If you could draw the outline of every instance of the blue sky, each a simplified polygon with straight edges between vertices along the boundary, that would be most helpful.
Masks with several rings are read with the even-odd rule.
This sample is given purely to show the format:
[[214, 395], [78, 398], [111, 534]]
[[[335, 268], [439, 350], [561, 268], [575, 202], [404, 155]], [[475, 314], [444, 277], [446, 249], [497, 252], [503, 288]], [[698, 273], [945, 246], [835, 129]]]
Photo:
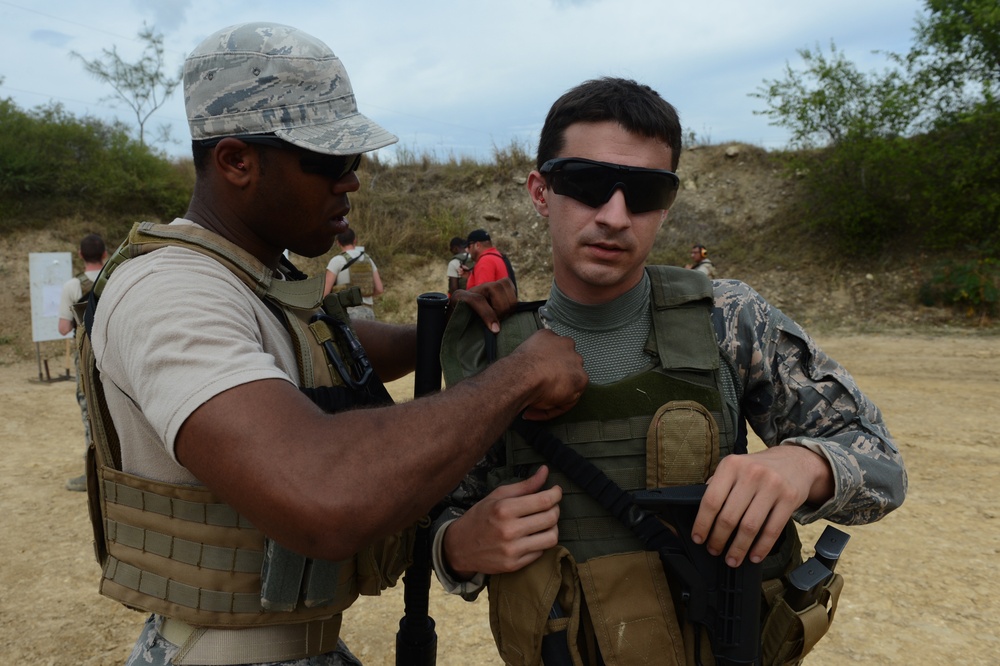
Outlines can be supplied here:
[[[401, 138], [398, 145], [381, 151], [387, 159], [394, 150], [489, 160], [495, 146], [523, 145], [532, 153], [547, 109], [562, 92], [586, 79], [607, 75], [630, 77], [652, 86], [677, 107], [685, 127], [711, 143], [742, 141], [770, 148], [785, 147], [789, 134], [753, 112], [763, 110], [763, 102], [749, 97], [766, 79], [782, 78], [786, 63], [799, 66], [798, 48], [828, 47], [831, 41], [864, 71], [885, 69], [886, 59], [872, 51], [907, 52], [916, 18], [923, 10], [923, 0], [697, 0], [677, 3], [673, 0], [453, 0], [325, 0], [201, 0], [0, 0], [0, 23], [6, 27], [0, 46], [0, 95], [27, 109], [56, 100], [72, 113], [135, 123], [131, 110], [102, 101], [112, 90], [86, 73], [71, 51], [92, 59], [114, 45], [126, 60], [137, 60], [143, 47], [135, 38], [144, 21], [164, 34], [169, 65], [178, 71], [186, 54], [208, 35], [225, 26], [248, 21], [274, 21], [298, 27], [324, 40], [346, 64], [361, 110]], [[159, 145], [172, 156], [187, 156], [190, 144], [180, 89], [149, 121], [147, 129], [169, 124], [174, 142]]]

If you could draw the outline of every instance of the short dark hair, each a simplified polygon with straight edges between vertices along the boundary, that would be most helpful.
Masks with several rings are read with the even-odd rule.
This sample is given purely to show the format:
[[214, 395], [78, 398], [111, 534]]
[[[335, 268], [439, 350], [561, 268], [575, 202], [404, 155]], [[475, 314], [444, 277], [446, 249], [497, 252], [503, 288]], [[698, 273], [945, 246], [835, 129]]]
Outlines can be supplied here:
[[662, 141], [672, 149], [672, 170], [676, 170], [682, 147], [682, 130], [676, 109], [650, 87], [630, 79], [605, 77], [586, 81], [563, 94], [550, 108], [541, 132], [537, 155], [536, 168], [540, 168], [548, 160], [558, 156], [564, 145], [564, 133], [570, 125], [581, 122], [594, 122], [615, 121], [629, 132]]
[[457, 248], [462, 248], [466, 247], [468, 243], [464, 238], [458, 237], [453, 237], [450, 242], [449, 249], [459, 247]]
[[84, 261], [88, 263], [96, 263], [102, 260], [106, 251], [106, 244], [98, 234], [87, 234], [81, 241], [80, 246], [80, 254]]
[[339, 245], [344, 246], [354, 244], [356, 240], [356, 234], [354, 230], [349, 228], [344, 231], [336, 235], [336, 239]]

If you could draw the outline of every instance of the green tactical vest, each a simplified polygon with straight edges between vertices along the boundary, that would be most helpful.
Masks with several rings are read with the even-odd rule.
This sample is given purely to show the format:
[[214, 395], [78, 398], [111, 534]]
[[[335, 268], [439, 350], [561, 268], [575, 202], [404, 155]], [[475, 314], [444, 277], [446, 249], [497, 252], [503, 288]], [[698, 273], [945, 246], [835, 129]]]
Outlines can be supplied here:
[[[102, 567], [101, 593], [128, 606], [205, 627], [232, 628], [295, 623], [335, 618], [361, 594], [376, 595], [394, 583], [412, 559], [413, 529], [390, 536], [343, 562], [328, 562], [300, 556], [270, 540], [207, 489], [154, 481], [121, 470], [120, 442], [108, 410], [87, 332], [79, 337], [82, 373], [94, 441], [88, 456], [88, 497], [97, 558]], [[338, 350], [342, 360], [351, 358], [329, 317], [313, 321], [315, 313], [327, 311], [346, 325], [348, 320], [336, 296], [328, 297], [320, 310], [323, 279], [280, 280], [256, 258], [212, 232], [196, 227], [142, 223], [135, 225], [124, 243], [116, 250], [94, 288], [98, 297], [115, 269], [129, 259], [169, 246], [188, 248], [220, 261], [281, 316], [295, 348], [302, 391], [326, 410], [391, 401], [380, 382], [373, 377], [370, 392], [348, 390], [335, 361], [324, 350], [324, 345]], [[360, 301], [355, 289], [344, 293]], [[322, 652], [333, 648], [324, 638]]]
[[[651, 360], [647, 369], [607, 385], [589, 385], [574, 409], [546, 423], [549, 432], [586, 457], [626, 491], [705, 482], [725, 455], [746, 451], [746, 441], [739, 410], [741, 384], [734, 368], [720, 353], [711, 320], [713, 297], [711, 282], [701, 273], [680, 268], [651, 266], [646, 268], [651, 280], [652, 329], [644, 348]], [[649, 663], [650, 654], [669, 664], [714, 664], [707, 639], [679, 618], [660, 562], [628, 529], [558, 470], [551, 470], [546, 485], [561, 485], [559, 544], [525, 569], [489, 577], [490, 621], [497, 647], [506, 664], [538, 664], [543, 634], [565, 630], [573, 664], [590, 663], [597, 644], [607, 663]], [[466, 309], [458, 308], [446, 330], [442, 346], [442, 367], [449, 386], [482, 370], [492, 360], [506, 355], [542, 326], [536, 311], [524, 312], [504, 320], [495, 341]], [[504, 463], [489, 474], [489, 489], [527, 477], [545, 460], [525, 440], [509, 430], [503, 437]], [[801, 561], [796, 530], [790, 520], [783, 547], [765, 560], [765, 577], [777, 576]], [[557, 600], [565, 616], [554, 619], [549, 610]], [[783, 632], [782, 627], [765, 633], [765, 639]], [[785, 646], [784, 637], [774, 643]]]
[[[739, 385], [729, 364], [721, 359], [711, 321], [712, 287], [703, 274], [683, 269], [653, 266], [646, 269], [651, 278], [652, 328], [645, 348], [652, 362], [647, 370], [607, 385], [590, 384], [573, 410], [545, 424], [553, 435], [586, 457], [626, 491], [663, 486], [702, 483], [713, 473], [721, 457], [733, 453], [739, 435]], [[612, 553], [642, 550], [642, 546], [631, 531], [558, 470], [551, 471], [546, 486], [559, 485], [563, 488], [559, 526], [560, 541], [579, 562]], [[442, 348], [442, 363], [448, 385], [471, 373], [472, 366], [490, 360], [479, 330], [459, 337], [450, 324]], [[509, 431], [504, 435], [505, 465], [489, 473], [489, 488], [528, 477], [545, 459], [517, 434]], [[520, 313], [503, 321], [496, 343], [496, 357], [503, 357], [542, 326], [537, 311]]]

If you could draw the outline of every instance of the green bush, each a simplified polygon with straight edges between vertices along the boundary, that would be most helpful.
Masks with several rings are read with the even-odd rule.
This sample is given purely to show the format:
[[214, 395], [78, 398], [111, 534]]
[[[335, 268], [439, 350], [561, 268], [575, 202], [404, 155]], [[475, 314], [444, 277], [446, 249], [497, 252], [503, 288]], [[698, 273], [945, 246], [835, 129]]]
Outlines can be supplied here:
[[983, 258], [944, 262], [933, 271], [931, 277], [920, 286], [920, 300], [925, 305], [946, 305], [960, 309], [967, 317], [978, 317], [983, 324], [988, 318], [996, 316], [1000, 307], [1000, 261], [992, 258]]
[[0, 135], [0, 228], [37, 224], [56, 216], [84, 215], [90, 217], [148, 216], [168, 219], [184, 213], [193, 187], [191, 174], [129, 137], [127, 129], [120, 123], [111, 124], [89, 117], [79, 118], [67, 113], [58, 103], [24, 112], [8, 99], [0, 101], [0, 125], [5, 129]]
[[893, 137], [848, 138], [821, 150], [792, 153], [790, 166], [803, 176], [800, 208], [807, 225], [830, 233], [844, 252], [872, 256], [894, 243], [936, 251], [955, 251], [973, 243], [992, 256], [1000, 255], [1000, 153], [994, 147], [1000, 144], [1000, 109], [983, 107], [939, 128], [913, 138]]

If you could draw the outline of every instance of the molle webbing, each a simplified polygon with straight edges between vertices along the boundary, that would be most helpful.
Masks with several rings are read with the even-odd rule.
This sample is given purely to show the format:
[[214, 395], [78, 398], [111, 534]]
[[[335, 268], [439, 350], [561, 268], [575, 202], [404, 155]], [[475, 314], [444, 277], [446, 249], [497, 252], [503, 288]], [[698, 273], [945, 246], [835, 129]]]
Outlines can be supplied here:
[[[665, 403], [692, 401], [701, 404], [717, 420], [721, 418], [722, 403], [718, 392], [706, 386], [680, 379], [659, 369], [654, 369], [609, 385], [590, 385], [581, 400], [570, 412], [547, 423], [546, 430], [588, 460], [627, 492], [647, 488], [647, 438], [654, 413]], [[553, 470], [546, 486], [559, 485], [563, 488], [559, 525], [560, 541], [580, 563], [596, 556], [642, 549], [642, 545], [628, 528], [607, 512], [587, 493], [558, 470]], [[508, 468], [504, 475], [521, 476], [521, 470], [534, 469], [546, 459], [518, 435], [508, 433]], [[699, 469], [705, 465], [698, 460]]]
[[374, 287], [373, 266], [369, 257], [368, 258], [363, 249], [360, 254], [352, 258], [348, 252], [343, 252], [341, 256], [343, 256], [347, 262], [343, 270], [348, 270], [350, 277], [350, 284], [358, 287], [363, 297], [372, 297], [374, 293]]
[[[202, 488], [156, 482], [105, 467], [100, 470], [104, 512], [104, 531], [107, 547], [101, 592], [130, 605], [202, 626], [223, 627], [263, 625], [276, 623], [276, 615], [261, 612], [261, 567], [264, 561], [263, 536], [243, 517]], [[340, 603], [316, 608], [301, 607], [277, 617], [284, 623], [327, 617], [346, 608], [356, 596], [352, 564], [339, 571]]]
[[[738, 407], [728, 404], [737, 394], [727, 367], [722, 362], [711, 321], [712, 285], [701, 273], [666, 267], [647, 267], [651, 283], [652, 326], [646, 348], [652, 362], [648, 370], [609, 384], [591, 384], [571, 411], [546, 423], [546, 430], [582, 455], [627, 492], [647, 488], [647, 440], [654, 415], [666, 403], [695, 403], [712, 417], [717, 434], [716, 456], [732, 454], [737, 436]], [[559, 484], [563, 489], [559, 526], [560, 540], [578, 562], [613, 553], [639, 550], [643, 547], [631, 531], [558, 470], [551, 471], [546, 487]], [[515, 432], [506, 432], [507, 464], [490, 475], [491, 485], [524, 476], [546, 460]], [[542, 325], [536, 312], [521, 312], [505, 321], [494, 344], [487, 338], [486, 358], [503, 357]], [[674, 472], [687, 483], [704, 481], [704, 471], [711, 469], [711, 458], [696, 459], [680, 455], [671, 462], [689, 466]]]
[[[303, 623], [336, 616], [360, 594], [376, 594], [394, 582], [405, 566], [412, 544], [411, 531], [389, 537], [344, 562], [328, 562], [300, 556], [269, 540], [230, 507], [203, 488], [154, 481], [121, 471], [120, 444], [103, 395], [88, 335], [80, 336], [84, 383], [89, 402], [98, 408], [89, 410], [96, 440], [88, 455], [88, 495], [97, 556], [104, 569], [100, 592], [129, 606], [175, 618], [196, 626], [227, 628]], [[253, 291], [284, 324], [291, 337], [297, 359], [300, 388], [329, 411], [360, 404], [392, 403], [377, 376], [361, 391], [348, 390], [322, 346], [340, 347], [324, 323], [311, 321], [320, 309], [322, 279], [276, 279], [272, 270], [245, 251], [210, 232], [193, 226], [174, 226], [139, 223], [113, 255], [95, 286], [95, 297], [99, 297], [110, 274], [127, 260], [164, 247], [181, 247], [204, 254], [221, 263]]]

